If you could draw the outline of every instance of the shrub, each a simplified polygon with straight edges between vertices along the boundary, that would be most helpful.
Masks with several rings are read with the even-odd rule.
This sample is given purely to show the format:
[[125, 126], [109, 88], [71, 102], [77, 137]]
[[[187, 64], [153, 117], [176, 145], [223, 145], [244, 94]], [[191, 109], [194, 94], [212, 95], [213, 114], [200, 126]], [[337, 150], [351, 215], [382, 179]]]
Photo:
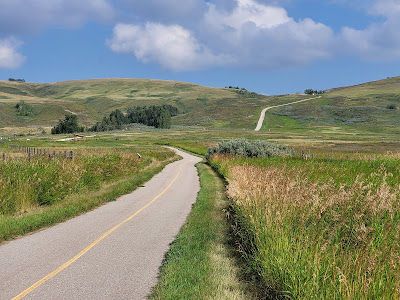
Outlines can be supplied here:
[[207, 149], [207, 159], [211, 156], [215, 154], [223, 154], [240, 156], [247, 157], [256, 157], [261, 158], [277, 156], [281, 157], [286, 156], [294, 156], [294, 150], [286, 146], [266, 141], [262, 141], [258, 140], [254, 141], [249, 141], [243, 138], [244, 139], [224, 141], [217, 146], [212, 146]]
[[390, 104], [386, 106], [386, 108], [392, 110], [396, 110], [397, 108], [398, 107], [394, 104]]
[[32, 106], [28, 104], [23, 101], [21, 101], [15, 105], [15, 107], [17, 111], [17, 115], [22, 116], [28, 116], [32, 114], [33, 108]]
[[83, 132], [84, 128], [79, 126], [77, 120], [77, 116], [72, 114], [66, 114], [64, 120], [59, 120], [59, 123], [51, 129], [51, 134], [74, 133], [77, 132]]

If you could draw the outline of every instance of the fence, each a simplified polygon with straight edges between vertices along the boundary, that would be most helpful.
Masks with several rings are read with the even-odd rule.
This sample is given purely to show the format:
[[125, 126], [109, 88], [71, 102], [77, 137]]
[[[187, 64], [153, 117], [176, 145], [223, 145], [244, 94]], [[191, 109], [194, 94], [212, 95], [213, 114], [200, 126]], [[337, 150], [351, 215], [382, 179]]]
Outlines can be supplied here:
[[[13, 150], [22, 152], [27, 154], [29, 162], [34, 156], [42, 156], [46, 157], [50, 160], [57, 157], [62, 157], [66, 159], [74, 159], [74, 151], [72, 150], [66, 150], [62, 151], [58, 150], [42, 148], [31, 147], [21, 146], [9, 145], [10, 149], [14, 149]], [[3, 153], [2, 158], [3, 156], [3, 162], [6, 163], [8, 158], [6, 153]]]

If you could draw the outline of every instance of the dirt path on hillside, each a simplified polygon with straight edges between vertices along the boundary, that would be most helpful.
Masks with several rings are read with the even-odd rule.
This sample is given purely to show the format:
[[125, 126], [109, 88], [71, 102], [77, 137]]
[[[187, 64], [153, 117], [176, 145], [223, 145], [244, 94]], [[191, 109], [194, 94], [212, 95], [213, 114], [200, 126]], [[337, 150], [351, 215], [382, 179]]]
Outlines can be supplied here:
[[286, 106], [290, 105], [307, 101], [320, 98], [323, 96], [318, 96], [320, 97], [315, 97], [301, 100], [285, 104], [268, 107], [262, 110], [258, 123], [255, 129], [255, 131], [259, 131], [261, 128], [262, 127], [265, 116], [266, 111], [270, 110], [270, 109], [279, 107]]

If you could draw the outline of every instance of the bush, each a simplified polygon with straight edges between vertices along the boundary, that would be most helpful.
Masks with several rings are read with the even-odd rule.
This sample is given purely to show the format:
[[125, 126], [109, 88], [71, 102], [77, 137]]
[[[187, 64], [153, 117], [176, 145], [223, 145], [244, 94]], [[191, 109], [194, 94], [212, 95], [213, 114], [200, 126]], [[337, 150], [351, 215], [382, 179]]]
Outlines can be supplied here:
[[171, 115], [177, 113], [172, 106], [168, 106], [164, 105], [165, 106], [151, 106], [147, 107], [145, 106], [141, 107], [139, 106], [128, 109], [127, 116], [130, 123], [138, 123], [143, 124], [149, 126], [153, 126], [156, 128], [171, 128]]
[[386, 106], [386, 108], [392, 110], [396, 110], [397, 108], [398, 107], [394, 104], [390, 104]]
[[15, 105], [15, 107], [17, 111], [17, 115], [22, 116], [27, 116], [31, 115], [33, 111], [33, 107], [32, 106], [28, 104], [23, 101], [21, 101]]
[[128, 109], [126, 115], [125, 115], [118, 109], [112, 112], [108, 117], [104, 117], [102, 121], [97, 123], [88, 130], [97, 132], [104, 131], [109, 131], [118, 129], [122, 129], [124, 125], [135, 123], [143, 124], [149, 126], [153, 126], [156, 128], [171, 128], [171, 116], [174, 116], [178, 114], [178, 109], [170, 105], [165, 105], [161, 106], [139, 106]]
[[215, 154], [224, 154], [240, 156], [247, 157], [256, 157], [261, 158], [277, 156], [279, 157], [290, 156], [294, 156], [294, 150], [284, 145], [280, 145], [272, 142], [264, 141], [256, 140], [258, 141], [249, 141], [243, 138], [244, 139], [224, 141], [217, 146], [212, 146], [207, 149], [207, 159], [211, 156]]
[[59, 123], [51, 129], [51, 134], [74, 133], [77, 132], [83, 132], [84, 128], [79, 126], [77, 120], [77, 116], [72, 114], [66, 114], [64, 120], [59, 120]]

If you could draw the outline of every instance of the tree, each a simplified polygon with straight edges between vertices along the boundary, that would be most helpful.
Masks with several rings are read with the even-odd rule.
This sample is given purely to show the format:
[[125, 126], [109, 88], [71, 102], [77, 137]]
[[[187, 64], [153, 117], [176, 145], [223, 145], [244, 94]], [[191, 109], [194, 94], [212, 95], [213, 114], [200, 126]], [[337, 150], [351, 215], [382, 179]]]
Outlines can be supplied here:
[[312, 89], [307, 89], [303, 92], [306, 94], [312, 95], [314, 92], [314, 90]]
[[31, 115], [33, 111], [33, 107], [30, 105], [26, 103], [23, 100], [21, 101], [15, 105], [15, 107], [17, 110], [17, 115], [22, 116], [27, 116]]
[[72, 114], [66, 114], [64, 120], [59, 120], [58, 124], [52, 128], [51, 133], [51, 134], [72, 133], [79, 132], [83, 132], [84, 128], [79, 126], [77, 120], [77, 116]]

